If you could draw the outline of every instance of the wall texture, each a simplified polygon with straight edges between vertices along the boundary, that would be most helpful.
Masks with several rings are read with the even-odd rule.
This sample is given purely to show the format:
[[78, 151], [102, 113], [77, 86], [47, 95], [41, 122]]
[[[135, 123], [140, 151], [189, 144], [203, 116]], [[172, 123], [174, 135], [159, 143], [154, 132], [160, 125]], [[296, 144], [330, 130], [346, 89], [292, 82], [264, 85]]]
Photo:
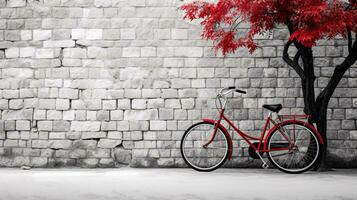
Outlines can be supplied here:
[[[0, 0], [0, 158], [0, 166], [12, 167], [26, 165], [37, 167], [79, 166], [84, 167], [110, 167], [126, 164], [149, 167], [167, 167], [184, 166], [179, 151], [179, 141], [184, 131], [188, 126], [204, 117], [212, 116], [215, 110], [213, 99], [218, 88], [235, 85], [249, 92], [243, 97], [235, 96], [229, 105], [233, 116], [241, 128], [256, 134], [262, 127], [264, 111], [261, 107], [263, 103], [280, 103], [284, 105], [283, 113], [302, 113], [300, 82], [295, 73], [286, 66], [281, 58], [283, 41], [287, 39], [287, 30], [278, 28], [270, 34], [256, 38], [260, 47], [252, 56], [244, 49], [223, 59], [220, 55], [215, 56], [211, 49], [211, 43], [200, 39], [200, 27], [196, 24], [184, 21], [178, 7], [184, 2], [173, 0]], [[336, 166], [357, 166], [357, 133], [356, 129], [357, 109], [357, 67], [347, 73], [330, 104], [329, 117], [329, 156]], [[332, 66], [340, 62], [346, 51], [344, 40], [320, 41], [319, 46], [314, 49], [318, 88], [325, 86], [333, 70]], [[230, 166], [239, 167], [251, 166], [256, 163], [249, 160], [245, 143], [238, 140], [234, 143], [236, 148]]]

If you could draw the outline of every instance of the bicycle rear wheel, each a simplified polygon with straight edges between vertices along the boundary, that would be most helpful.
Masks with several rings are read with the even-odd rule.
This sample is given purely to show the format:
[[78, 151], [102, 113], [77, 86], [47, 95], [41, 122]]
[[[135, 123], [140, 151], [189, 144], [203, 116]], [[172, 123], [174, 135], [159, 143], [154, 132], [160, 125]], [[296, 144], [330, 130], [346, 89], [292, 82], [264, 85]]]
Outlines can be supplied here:
[[224, 164], [228, 157], [228, 152], [230, 148], [230, 145], [227, 138], [224, 133], [220, 128], [218, 129], [215, 137], [211, 143], [207, 147], [203, 147], [211, 138], [214, 132], [215, 124], [208, 122], [201, 122], [193, 125], [185, 131], [181, 141], [181, 153], [183, 158], [187, 165], [194, 169], [198, 171], [212, 171], [218, 168]]
[[[301, 173], [306, 171], [312, 168], [315, 164], [319, 162], [321, 157], [323, 148], [319, 141], [316, 133], [302, 122], [289, 122], [280, 126], [280, 129], [276, 128], [274, 132], [271, 134], [267, 140], [268, 157], [271, 163], [275, 166], [280, 170], [289, 173]], [[289, 143], [283, 136], [282, 131], [289, 139], [293, 145], [289, 147]]]

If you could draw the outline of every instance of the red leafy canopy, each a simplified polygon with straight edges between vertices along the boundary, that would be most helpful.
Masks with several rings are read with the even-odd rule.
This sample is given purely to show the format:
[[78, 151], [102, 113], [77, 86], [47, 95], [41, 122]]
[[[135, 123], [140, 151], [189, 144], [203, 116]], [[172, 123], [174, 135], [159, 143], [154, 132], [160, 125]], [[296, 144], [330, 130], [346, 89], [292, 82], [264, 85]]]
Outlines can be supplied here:
[[[234, 52], [238, 47], [247, 47], [251, 53], [256, 49], [256, 45], [253, 40], [253, 36], [272, 30], [275, 24], [284, 24], [288, 26], [292, 32], [290, 40], [295, 40], [308, 47], [315, 45], [316, 40], [324, 38], [331, 39], [338, 35], [346, 37], [347, 29], [357, 33], [357, 4], [355, 0], [349, 0], [349, 2], [344, 2], [341, 0], [219, 0], [215, 3], [209, 3], [202, 0], [198, 0], [184, 5], [180, 8], [186, 12], [184, 18], [189, 20], [202, 19], [201, 25], [203, 26], [202, 38], [214, 41], [214, 46], [215, 50], [221, 50], [224, 55]], [[240, 24], [247, 24], [251, 25], [245, 30], [239, 27]], [[349, 9], [346, 8], [348, 4]]]

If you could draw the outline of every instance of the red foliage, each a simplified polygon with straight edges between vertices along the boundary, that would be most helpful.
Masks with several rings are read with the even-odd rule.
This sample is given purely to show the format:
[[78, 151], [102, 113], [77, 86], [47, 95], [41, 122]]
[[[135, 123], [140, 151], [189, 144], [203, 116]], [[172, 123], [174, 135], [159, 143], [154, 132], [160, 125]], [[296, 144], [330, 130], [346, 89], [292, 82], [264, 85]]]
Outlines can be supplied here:
[[[356, 0], [349, 0], [350, 9], [346, 9], [347, 3], [340, 0], [219, 0], [215, 3], [209, 3], [202, 0], [196, 0], [193, 2], [184, 5], [180, 8], [186, 12], [184, 18], [189, 20], [200, 19], [203, 27], [202, 38], [214, 41], [214, 50], [221, 50], [224, 55], [234, 52], [238, 47], [247, 47], [251, 53], [257, 48], [254, 42], [253, 37], [258, 34], [262, 34], [273, 29], [275, 25], [283, 24], [288, 26], [292, 32], [289, 40], [295, 40], [308, 47], [315, 45], [316, 40], [324, 38], [331, 39], [338, 35], [347, 36], [347, 29], [357, 33], [357, 4]], [[246, 32], [238, 27], [240, 23], [249, 23], [250, 27]]]

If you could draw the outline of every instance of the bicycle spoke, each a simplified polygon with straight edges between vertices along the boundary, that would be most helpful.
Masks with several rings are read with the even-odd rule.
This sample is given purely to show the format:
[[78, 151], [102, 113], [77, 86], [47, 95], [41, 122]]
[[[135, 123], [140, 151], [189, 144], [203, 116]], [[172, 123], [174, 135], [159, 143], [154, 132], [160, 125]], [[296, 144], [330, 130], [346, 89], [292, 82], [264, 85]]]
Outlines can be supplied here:
[[[317, 139], [309, 129], [304, 126], [297, 124], [293, 124], [291, 125], [286, 125], [283, 127], [285, 134], [290, 138], [295, 138], [296, 139], [291, 141], [293, 145], [289, 151], [272, 151], [268, 153], [270, 161], [280, 169], [290, 172], [297, 172], [302, 171], [309, 168], [315, 161], [319, 152], [319, 144]], [[280, 142], [285, 140], [280, 136], [281, 132], [277, 131], [270, 136], [268, 144], [268, 148], [271, 149], [273, 145]]]
[[181, 147], [183, 155], [184, 160], [192, 167], [196, 169], [203, 170], [209, 170], [214, 168], [222, 163], [226, 158], [228, 150], [228, 141], [223, 133], [219, 128], [217, 131], [215, 137], [213, 137], [215, 125], [211, 124], [204, 123], [200, 123], [191, 128], [185, 135], [181, 143]]

